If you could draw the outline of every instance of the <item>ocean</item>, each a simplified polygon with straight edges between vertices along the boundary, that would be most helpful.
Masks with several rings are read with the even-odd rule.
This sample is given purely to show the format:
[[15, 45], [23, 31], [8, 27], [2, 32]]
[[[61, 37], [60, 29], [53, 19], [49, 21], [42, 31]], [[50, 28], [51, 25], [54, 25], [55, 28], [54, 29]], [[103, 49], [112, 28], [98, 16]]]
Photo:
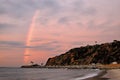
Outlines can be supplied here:
[[[94, 69], [52, 69], [42, 68], [44, 69], [40, 68], [0, 68], [0, 80], [117, 80], [117, 79], [113, 79], [109, 77], [112, 73], [111, 71], [111, 74], [106, 74], [108, 73], [104, 70]], [[118, 80], [120, 80], [120, 78], [118, 78]], [[115, 71], [114, 72], [115, 74]]]

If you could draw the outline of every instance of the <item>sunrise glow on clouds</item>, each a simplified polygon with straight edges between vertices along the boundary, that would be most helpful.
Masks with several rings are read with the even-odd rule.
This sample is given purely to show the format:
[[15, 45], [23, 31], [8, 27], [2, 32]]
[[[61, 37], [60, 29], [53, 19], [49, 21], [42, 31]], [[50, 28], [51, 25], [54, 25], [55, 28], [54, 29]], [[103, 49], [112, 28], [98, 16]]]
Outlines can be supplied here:
[[[24, 54], [27, 49], [29, 49], [29, 59], [37, 63], [45, 62], [43, 63], [45, 63], [48, 58], [51, 57], [61, 54], [72, 48], [77, 47], [78, 47], [89, 44], [94, 44], [95, 41], [98, 41], [98, 43], [106, 42], [110, 42], [116, 39], [116, 40], [120, 40], [120, 13], [119, 9], [120, 5], [120, 1], [118, 0], [0, 0], [0, 65], [3, 66], [18, 66], [22, 64], [23, 64], [25, 54]], [[32, 32], [32, 34], [28, 32], [30, 32], [30, 25], [33, 24], [34, 28]], [[35, 15], [36, 11], [39, 11], [34, 21], [35, 22], [32, 22], [33, 18]], [[29, 36], [32, 35], [29, 40], [28, 41], [28, 36]], [[29, 41], [29, 45], [25, 42]]]

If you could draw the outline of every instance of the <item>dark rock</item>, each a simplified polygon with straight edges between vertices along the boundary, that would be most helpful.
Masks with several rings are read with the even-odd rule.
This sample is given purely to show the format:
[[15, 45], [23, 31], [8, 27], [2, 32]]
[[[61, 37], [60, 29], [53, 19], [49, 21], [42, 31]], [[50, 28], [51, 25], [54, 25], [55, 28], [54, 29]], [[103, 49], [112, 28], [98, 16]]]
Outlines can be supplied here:
[[50, 66], [48, 65], [52, 66], [59, 65], [63, 66], [68, 65], [86, 65], [94, 63], [97, 64], [95, 63], [106, 64], [112, 64], [110, 63], [115, 62], [120, 63], [120, 41], [114, 40], [114, 41], [110, 43], [106, 43], [98, 45], [98, 44], [90, 46], [91, 45], [88, 45], [84, 47], [74, 48], [65, 53], [58, 56], [52, 57], [54, 58], [49, 58], [46, 64], [46, 66]]
[[34, 65], [24, 65], [20, 67], [22, 68], [40, 68], [41, 66], [37, 64], [32, 64]]

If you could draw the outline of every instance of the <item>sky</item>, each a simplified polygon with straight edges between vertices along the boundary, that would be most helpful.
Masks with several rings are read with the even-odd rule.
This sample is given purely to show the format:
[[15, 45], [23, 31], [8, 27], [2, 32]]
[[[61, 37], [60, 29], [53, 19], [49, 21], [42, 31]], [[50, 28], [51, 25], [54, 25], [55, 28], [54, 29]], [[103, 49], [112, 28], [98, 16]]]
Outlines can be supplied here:
[[44, 65], [48, 58], [65, 53], [67, 51], [72, 48], [88, 45], [94, 45], [96, 40], [99, 43], [111, 42], [114, 40], [120, 40], [120, 9], [119, 11], [120, 5], [120, 0], [0, 0], [0, 67], [7, 66], [20, 66], [24, 64], [28, 63], [32, 61], [39, 64], [44, 62]]

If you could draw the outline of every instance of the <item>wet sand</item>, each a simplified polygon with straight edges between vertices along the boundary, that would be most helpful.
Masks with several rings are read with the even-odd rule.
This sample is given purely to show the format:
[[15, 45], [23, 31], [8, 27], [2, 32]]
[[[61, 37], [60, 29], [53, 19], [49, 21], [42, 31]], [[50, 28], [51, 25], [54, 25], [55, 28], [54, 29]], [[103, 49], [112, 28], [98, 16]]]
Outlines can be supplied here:
[[109, 80], [120, 80], [120, 69], [110, 69], [112, 70], [107, 70], [107, 75], [106, 73], [103, 77], [109, 78]]
[[102, 72], [97, 76], [91, 78], [85, 79], [83, 80], [120, 80], [120, 69], [112, 69], [110, 70], [106, 70]]
[[106, 70], [102, 70], [97, 76], [86, 79], [83, 80], [109, 80], [109, 78], [102, 77], [107, 74], [107, 71]]

